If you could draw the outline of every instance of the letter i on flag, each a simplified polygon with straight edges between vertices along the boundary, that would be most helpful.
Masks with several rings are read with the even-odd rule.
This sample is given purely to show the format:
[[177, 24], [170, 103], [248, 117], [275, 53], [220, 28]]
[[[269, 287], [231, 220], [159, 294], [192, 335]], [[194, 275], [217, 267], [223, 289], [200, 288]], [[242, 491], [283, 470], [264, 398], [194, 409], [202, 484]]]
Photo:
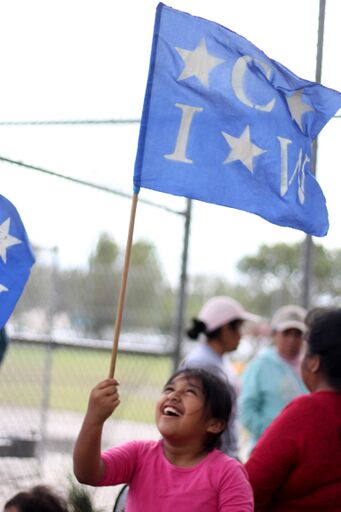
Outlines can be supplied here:
[[341, 94], [316, 83], [299, 78], [281, 64], [270, 58], [246, 39], [218, 24], [168, 7], [160, 3], [157, 8], [148, 81], [144, 103], [134, 175], [134, 190], [137, 195], [141, 187], [235, 208], [256, 214], [275, 224], [299, 229], [311, 235], [326, 236], [329, 226], [325, 198], [312, 172], [312, 142], [324, 126], [341, 106]]
[[11, 314], [24, 288], [30, 273], [31, 268], [35, 260], [24, 226], [16, 209], [13, 204], [4, 197], [0, 195], [0, 329], [4, 326]]

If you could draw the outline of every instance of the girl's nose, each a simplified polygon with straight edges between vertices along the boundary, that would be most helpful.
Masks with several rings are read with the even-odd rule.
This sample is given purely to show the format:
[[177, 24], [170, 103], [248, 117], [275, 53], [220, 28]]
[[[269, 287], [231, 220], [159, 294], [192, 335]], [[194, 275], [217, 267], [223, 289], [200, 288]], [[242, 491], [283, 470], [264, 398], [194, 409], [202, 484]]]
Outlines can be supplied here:
[[173, 400], [179, 400], [181, 395], [180, 391], [178, 390], [174, 390], [170, 393], [169, 397]]

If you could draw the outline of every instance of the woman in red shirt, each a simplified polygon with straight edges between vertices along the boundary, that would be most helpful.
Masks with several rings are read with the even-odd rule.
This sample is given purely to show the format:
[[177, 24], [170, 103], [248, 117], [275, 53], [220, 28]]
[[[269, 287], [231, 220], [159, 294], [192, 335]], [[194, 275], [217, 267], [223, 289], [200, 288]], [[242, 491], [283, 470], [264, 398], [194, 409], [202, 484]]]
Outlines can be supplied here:
[[259, 440], [245, 466], [247, 470], [254, 492], [256, 512], [341, 512], [341, 308], [327, 313], [320, 313], [312, 323], [306, 342], [305, 354], [302, 364], [302, 376], [305, 384], [312, 393], [295, 398], [270, 425]]

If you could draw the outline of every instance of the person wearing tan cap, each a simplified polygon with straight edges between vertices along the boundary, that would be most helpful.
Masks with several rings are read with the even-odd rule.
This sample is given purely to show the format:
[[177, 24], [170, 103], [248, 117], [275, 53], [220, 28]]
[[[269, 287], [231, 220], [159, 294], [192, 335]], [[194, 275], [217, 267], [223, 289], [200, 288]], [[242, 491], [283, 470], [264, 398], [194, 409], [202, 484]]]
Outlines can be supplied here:
[[241, 338], [241, 327], [244, 321], [249, 320], [254, 321], [259, 318], [247, 312], [240, 303], [229, 297], [223, 296], [216, 296], [211, 298], [204, 304], [196, 318], [192, 319], [192, 325], [187, 331], [188, 338], [195, 339], [201, 337], [201, 341], [187, 356], [181, 364], [180, 368], [199, 367], [206, 368], [217, 374], [226, 381], [232, 393], [234, 405], [229, 424], [222, 437], [222, 445], [221, 450], [233, 457], [237, 458], [239, 453], [238, 438], [238, 429], [236, 415], [236, 407], [237, 387], [232, 369], [223, 358], [223, 355], [236, 350]]
[[238, 403], [238, 409], [241, 424], [250, 432], [249, 451], [252, 449], [266, 428], [279, 414], [282, 410], [292, 399], [307, 392], [300, 374], [301, 351], [303, 343], [303, 335], [306, 330], [305, 318], [306, 310], [298, 305], [287, 305], [278, 309], [273, 316], [271, 323], [273, 339], [273, 345], [262, 350], [249, 364], [245, 370], [242, 379], [241, 391]]

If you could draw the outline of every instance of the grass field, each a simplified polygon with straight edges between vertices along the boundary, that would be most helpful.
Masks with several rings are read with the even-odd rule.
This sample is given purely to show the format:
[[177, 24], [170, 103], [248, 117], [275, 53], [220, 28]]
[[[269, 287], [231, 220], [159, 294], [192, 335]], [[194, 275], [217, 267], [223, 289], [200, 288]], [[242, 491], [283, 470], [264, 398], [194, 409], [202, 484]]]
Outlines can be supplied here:
[[[45, 388], [49, 397], [49, 408], [54, 409], [82, 412], [86, 410], [89, 392], [94, 385], [108, 375], [111, 353], [105, 351], [75, 348], [61, 348], [53, 349], [50, 353], [42, 346], [19, 345], [12, 343], [9, 349], [0, 371], [0, 404], [27, 407], [40, 407], [43, 399], [43, 392]], [[115, 414], [117, 418], [135, 421], [153, 422], [155, 403], [162, 387], [172, 370], [172, 360], [168, 357], [158, 357], [146, 355], [119, 354], [116, 367], [116, 377], [120, 383], [120, 391], [121, 403]], [[50, 383], [44, 377], [44, 371], [49, 376]]]

